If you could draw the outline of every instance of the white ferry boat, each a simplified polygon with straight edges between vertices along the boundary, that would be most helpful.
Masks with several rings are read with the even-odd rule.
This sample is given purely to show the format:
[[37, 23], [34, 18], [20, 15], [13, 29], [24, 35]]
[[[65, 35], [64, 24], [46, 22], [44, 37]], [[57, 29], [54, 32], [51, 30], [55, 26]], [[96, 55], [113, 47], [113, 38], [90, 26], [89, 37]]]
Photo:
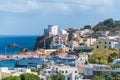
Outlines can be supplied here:
[[23, 67], [38, 67], [36, 66], [42, 63], [42, 58], [40, 57], [25, 57], [16, 61], [16, 66], [17, 66], [20, 67], [18, 66]]

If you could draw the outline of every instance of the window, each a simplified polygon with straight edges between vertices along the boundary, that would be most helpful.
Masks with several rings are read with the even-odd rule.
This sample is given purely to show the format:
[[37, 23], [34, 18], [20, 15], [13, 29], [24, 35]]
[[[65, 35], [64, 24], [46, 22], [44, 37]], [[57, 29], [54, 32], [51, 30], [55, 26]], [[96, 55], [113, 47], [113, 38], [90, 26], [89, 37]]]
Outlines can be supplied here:
[[67, 75], [68, 72], [69, 71], [65, 71]]
[[47, 72], [50, 73], [50, 71]]
[[99, 46], [96, 47], [99, 48]]
[[108, 43], [111, 44], [111, 42]]
[[46, 71], [43, 72], [46, 73]]
[[104, 48], [107, 48], [105, 45]]
[[64, 73], [64, 71], [61, 72]]
[[105, 44], [107, 43], [106, 41]]
[[67, 80], [71, 80], [71, 78], [69, 76]]
[[55, 69], [58, 70], [58, 68]]
[[77, 73], [77, 71], [74, 72]]

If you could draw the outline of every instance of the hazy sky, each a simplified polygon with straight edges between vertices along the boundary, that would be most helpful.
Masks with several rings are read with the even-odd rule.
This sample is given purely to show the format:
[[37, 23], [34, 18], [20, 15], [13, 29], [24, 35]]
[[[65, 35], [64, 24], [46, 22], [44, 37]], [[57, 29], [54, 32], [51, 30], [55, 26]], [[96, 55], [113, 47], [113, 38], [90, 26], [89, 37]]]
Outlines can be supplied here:
[[59, 28], [64, 28], [73, 27], [77, 28], [82, 27], [87, 24], [91, 24], [90, 23], [93, 25], [97, 24], [98, 22], [108, 18], [120, 19], [120, 0], [0, 0], [0, 35], [40, 35], [43, 33], [43, 29], [48, 27], [46, 26], [50, 24], [55, 24], [59, 26]]

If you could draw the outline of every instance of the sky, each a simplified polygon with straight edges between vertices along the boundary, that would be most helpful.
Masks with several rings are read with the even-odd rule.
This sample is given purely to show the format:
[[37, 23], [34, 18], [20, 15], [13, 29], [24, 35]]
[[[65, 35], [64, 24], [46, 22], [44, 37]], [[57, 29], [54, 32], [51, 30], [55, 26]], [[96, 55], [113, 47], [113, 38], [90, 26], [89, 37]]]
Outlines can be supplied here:
[[119, 17], [120, 12], [119, 8], [120, 0], [0, 0], [0, 35], [41, 35], [43, 34], [43, 30], [45, 27], [46, 29], [49, 24], [53, 24], [58, 25], [60, 29], [66, 29], [71, 27], [74, 28], [81, 28], [88, 24], [95, 25], [99, 22], [109, 18], [112, 18], [116, 20], [120, 20], [120, 15]]

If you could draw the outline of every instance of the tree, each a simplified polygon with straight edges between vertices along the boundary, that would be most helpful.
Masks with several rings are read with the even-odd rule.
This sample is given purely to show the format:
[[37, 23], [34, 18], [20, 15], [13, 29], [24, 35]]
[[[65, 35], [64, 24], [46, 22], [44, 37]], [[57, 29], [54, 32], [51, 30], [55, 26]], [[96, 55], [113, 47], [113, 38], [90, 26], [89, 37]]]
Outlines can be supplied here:
[[113, 69], [120, 68], [120, 64], [112, 64], [111, 66]]
[[111, 73], [113, 80], [120, 80], [120, 75], [119, 77], [120, 74], [117, 72], [112, 72], [112, 75]]
[[65, 76], [58, 72], [56, 73], [58, 74], [51, 76], [51, 80], [65, 80]]
[[94, 80], [104, 80], [106, 79], [102, 76], [95, 76], [91, 79]]
[[36, 75], [28, 73], [24, 73], [26, 74], [22, 74], [19, 76], [21, 80], [40, 80], [40, 78]]
[[111, 72], [102, 72], [101, 74], [105, 79], [106, 80], [111, 80], [112, 77]]
[[108, 64], [112, 63], [114, 59], [120, 58], [120, 51], [116, 49], [104, 49], [102, 50], [95, 50], [92, 55], [89, 56], [89, 60], [91, 63], [104, 64]]
[[22, 80], [17, 76], [10, 76], [8, 77], [1, 79], [3, 80]]
[[72, 40], [74, 35], [73, 35], [76, 30], [72, 29], [67, 30], [68, 34], [69, 32], [68, 37], [68, 41], [71, 41]]
[[23, 74], [19, 75], [21, 76], [11, 76], [1, 79], [4, 80], [40, 80], [39, 76], [33, 74], [27, 73]]
[[50, 45], [53, 39], [53, 36], [50, 37], [40, 36], [37, 38], [37, 40], [35, 44], [34, 50], [36, 50], [40, 48], [42, 48], [49, 49], [50, 47]]
[[119, 58], [119, 53], [115, 52], [114, 52], [110, 54], [108, 58], [109, 63], [110, 62], [114, 62], [112, 61]]
[[101, 58], [100, 60], [100, 64], [107, 64], [109, 62], [105, 59]]
[[68, 36], [68, 40], [71, 41], [73, 38], [73, 33], [71, 31]]
[[99, 22], [94, 28], [95, 31], [107, 31], [105, 30], [109, 31], [108, 30], [112, 31], [120, 29], [120, 21], [114, 20], [111, 18], [109, 19], [102, 21], [104, 22]]

